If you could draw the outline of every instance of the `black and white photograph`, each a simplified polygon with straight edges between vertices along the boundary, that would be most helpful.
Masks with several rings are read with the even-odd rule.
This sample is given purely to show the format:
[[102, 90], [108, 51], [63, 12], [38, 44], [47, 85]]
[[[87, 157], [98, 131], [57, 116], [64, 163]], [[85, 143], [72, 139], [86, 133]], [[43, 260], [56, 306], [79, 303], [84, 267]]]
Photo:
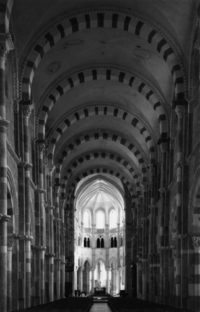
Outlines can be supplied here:
[[200, 312], [200, 0], [0, 0], [0, 312]]

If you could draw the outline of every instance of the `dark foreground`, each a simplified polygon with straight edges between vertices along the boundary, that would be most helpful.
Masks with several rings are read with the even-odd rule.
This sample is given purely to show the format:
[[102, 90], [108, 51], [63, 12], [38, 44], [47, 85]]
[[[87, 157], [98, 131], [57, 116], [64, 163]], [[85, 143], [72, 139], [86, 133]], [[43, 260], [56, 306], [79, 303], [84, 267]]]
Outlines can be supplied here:
[[62, 311], [65, 312], [87, 312], [100, 311], [104, 312], [108, 311], [119, 312], [191, 312], [185, 309], [180, 309], [168, 306], [161, 305], [140, 300], [126, 297], [127, 298], [109, 298], [108, 303], [94, 303], [91, 298], [68, 298], [35, 307], [30, 308], [25, 310], [20, 310], [24, 312], [56, 312]]

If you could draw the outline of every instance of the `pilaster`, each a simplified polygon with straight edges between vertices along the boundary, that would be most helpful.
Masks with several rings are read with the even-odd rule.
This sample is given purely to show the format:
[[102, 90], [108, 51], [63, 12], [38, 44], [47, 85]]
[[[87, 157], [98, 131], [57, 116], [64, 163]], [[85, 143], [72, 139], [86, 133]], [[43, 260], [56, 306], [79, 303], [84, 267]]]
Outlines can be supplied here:
[[[29, 120], [31, 115], [32, 109], [33, 108], [29, 101], [26, 102], [22, 101], [21, 104], [22, 105], [24, 134], [24, 159], [25, 181], [25, 233], [26, 237], [29, 237], [31, 233], [31, 205], [30, 201], [31, 195], [30, 190], [30, 186], [31, 170], [32, 166], [30, 162], [30, 150], [29, 145], [30, 147]], [[31, 255], [31, 239], [25, 239], [25, 253], [26, 261], [25, 259], [26, 266], [25, 264], [26, 276], [26, 308], [29, 308], [31, 305], [31, 260], [32, 256]]]
[[0, 295], [0, 306], [2, 312], [7, 312], [7, 223], [8, 219], [7, 212], [7, 143], [6, 145], [7, 137], [7, 128], [9, 123], [6, 119], [6, 113], [5, 90], [5, 75], [6, 57], [8, 52], [13, 48], [11, 39], [9, 34], [2, 34], [1, 32], [0, 37]]
[[187, 216], [186, 210], [187, 208], [186, 202], [187, 200], [185, 192], [184, 194], [185, 163], [184, 165], [185, 155], [185, 138], [184, 133], [185, 119], [185, 115], [187, 103], [183, 98], [183, 100], [174, 101], [175, 110], [177, 118], [176, 139], [176, 157], [175, 161], [176, 165], [176, 200], [177, 222], [177, 228], [176, 251], [175, 266], [176, 270], [176, 274], [175, 278], [176, 282], [176, 293], [177, 305], [181, 307], [185, 307], [187, 303], [188, 293], [187, 277], [188, 259], [187, 255], [188, 251], [187, 224], [186, 220]]

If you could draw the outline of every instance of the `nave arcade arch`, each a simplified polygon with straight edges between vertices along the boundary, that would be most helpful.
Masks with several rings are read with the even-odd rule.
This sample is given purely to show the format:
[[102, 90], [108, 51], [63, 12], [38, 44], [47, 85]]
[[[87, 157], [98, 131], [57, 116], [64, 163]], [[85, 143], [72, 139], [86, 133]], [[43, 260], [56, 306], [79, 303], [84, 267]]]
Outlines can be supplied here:
[[[75, 193], [74, 237], [75, 244], [74, 249], [74, 291], [77, 290], [86, 294], [94, 293], [98, 289], [104, 289], [105, 292], [114, 295], [125, 289], [125, 218], [124, 193], [123, 187], [120, 181], [115, 178], [115, 185], [106, 178], [106, 175], [97, 175], [93, 174], [82, 180], [78, 183]], [[90, 244], [84, 244], [89, 239]], [[112, 244], [114, 239], [115, 245]]]

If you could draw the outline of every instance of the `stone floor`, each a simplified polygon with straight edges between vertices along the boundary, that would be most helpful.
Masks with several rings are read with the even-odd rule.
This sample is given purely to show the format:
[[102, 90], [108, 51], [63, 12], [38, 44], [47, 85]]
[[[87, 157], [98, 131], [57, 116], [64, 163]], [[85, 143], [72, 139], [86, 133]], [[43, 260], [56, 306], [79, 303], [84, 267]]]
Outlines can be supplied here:
[[108, 305], [107, 303], [95, 303], [95, 305], [94, 303], [89, 311], [90, 312], [112, 312], [112, 311]]

